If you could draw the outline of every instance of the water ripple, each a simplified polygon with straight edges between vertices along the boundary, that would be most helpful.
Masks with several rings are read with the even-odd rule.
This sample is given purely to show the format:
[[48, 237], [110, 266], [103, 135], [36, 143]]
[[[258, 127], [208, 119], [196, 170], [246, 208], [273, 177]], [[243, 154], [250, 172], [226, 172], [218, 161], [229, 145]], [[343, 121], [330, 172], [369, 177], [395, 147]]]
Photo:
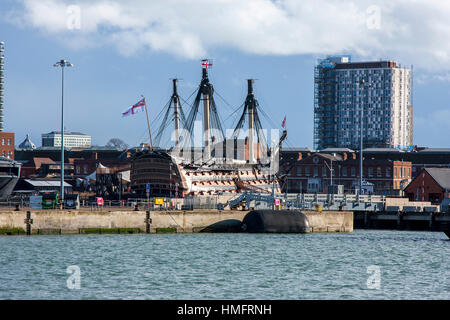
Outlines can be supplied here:
[[[449, 269], [450, 243], [443, 233], [358, 230], [351, 234], [321, 234], [299, 235], [273, 234], [187, 234], [165, 235], [102, 235], [70, 236], [0, 237], [0, 299], [450, 299]], [[81, 290], [68, 290], [66, 267], [77, 264], [81, 270]], [[380, 289], [367, 288], [369, 266], [378, 266], [380, 271]]]

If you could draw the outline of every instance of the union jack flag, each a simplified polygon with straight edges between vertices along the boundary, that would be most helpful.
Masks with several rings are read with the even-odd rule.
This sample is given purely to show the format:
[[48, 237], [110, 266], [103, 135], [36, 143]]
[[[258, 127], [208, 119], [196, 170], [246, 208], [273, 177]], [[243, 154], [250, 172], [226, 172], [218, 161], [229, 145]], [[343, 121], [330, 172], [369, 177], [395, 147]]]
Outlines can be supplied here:
[[283, 127], [281, 128], [286, 128], [286, 116], [285, 116], [281, 126]]
[[144, 98], [132, 106], [130, 107], [122, 113], [122, 117], [127, 117], [125, 116], [133, 115], [141, 111], [144, 111], [145, 103], [145, 98]]

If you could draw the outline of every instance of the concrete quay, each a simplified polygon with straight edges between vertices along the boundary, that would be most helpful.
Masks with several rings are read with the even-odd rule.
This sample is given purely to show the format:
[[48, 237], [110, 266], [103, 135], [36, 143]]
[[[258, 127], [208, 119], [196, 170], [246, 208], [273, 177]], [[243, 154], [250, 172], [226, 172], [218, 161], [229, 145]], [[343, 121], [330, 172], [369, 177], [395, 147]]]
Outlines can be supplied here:
[[[242, 221], [248, 211], [214, 210], [172, 211], [151, 211], [149, 220], [146, 211], [105, 210], [101, 211], [75, 210], [25, 210], [23, 211], [0, 211], [0, 234], [75, 234], [98, 233], [179, 233], [210, 232], [211, 226], [222, 223]], [[311, 232], [353, 232], [353, 212], [347, 211], [326, 211], [322, 212], [312, 211], [302, 211], [308, 218], [311, 228]]]
[[433, 231], [445, 232], [450, 238], [450, 213], [436, 212], [360, 212], [356, 211], [354, 214], [354, 225], [355, 229], [374, 229], [397, 230]]

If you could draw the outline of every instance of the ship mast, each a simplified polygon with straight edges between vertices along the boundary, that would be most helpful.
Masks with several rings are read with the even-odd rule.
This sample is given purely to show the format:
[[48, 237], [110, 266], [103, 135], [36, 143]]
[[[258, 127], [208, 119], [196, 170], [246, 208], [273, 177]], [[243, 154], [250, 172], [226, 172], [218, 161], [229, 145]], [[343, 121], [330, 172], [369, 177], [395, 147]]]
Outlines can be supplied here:
[[254, 116], [256, 107], [254, 99], [253, 88], [253, 84], [254, 80], [252, 79], [248, 79], [248, 94], [247, 99], [249, 100], [248, 105], [249, 134], [248, 138], [249, 152], [249, 163], [255, 163], [254, 150]]
[[213, 95], [214, 91], [213, 85], [209, 82], [208, 73], [208, 68], [212, 66], [212, 62], [208, 59], [202, 59], [202, 79], [198, 89], [197, 94], [186, 122], [185, 131], [188, 135], [190, 139], [185, 139], [183, 149], [187, 149], [194, 146], [194, 124], [198, 114], [199, 110], [200, 101], [203, 100], [203, 143], [204, 147], [203, 160], [206, 161], [211, 158], [212, 144], [223, 140], [224, 134]]
[[178, 79], [174, 78], [173, 80], [172, 78], [173, 84], [173, 93], [171, 98], [173, 102], [174, 108], [174, 121], [175, 133], [176, 145], [178, 146], [180, 142], [180, 110], [179, 112], [180, 104], [180, 99], [177, 92], [177, 85]]
[[258, 147], [257, 151], [264, 152], [262, 149], [266, 147], [266, 139], [263, 133], [262, 126], [260, 120], [258, 110], [260, 105], [254, 95], [253, 86], [255, 79], [248, 79], [247, 82], [248, 87], [248, 91], [246, 99], [244, 103], [244, 108], [241, 116], [234, 130], [232, 137], [236, 140], [238, 138], [241, 130], [243, 129], [246, 117], [248, 114], [248, 140], [249, 156], [248, 163], [255, 163], [258, 157], [255, 153], [255, 140], [257, 140]]
[[209, 61], [207, 59], [202, 65], [202, 83], [205, 83], [202, 87], [203, 107], [203, 121], [204, 129], [203, 127], [204, 137], [204, 154], [206, 155], [206, 159], [209, 159], [211, 152], [210, 144], [211, 140], [211, 134], [210, 111], [210, 97], [212, 93], [212, 87], [208, 85], [209, 83], [207, 69], [209, 65]]
[[[173, 85], [173, 91], [171, 97], [164, 108], [165, 112], [164, 117], [158, 130], [157, 134], [155, 138], [155, 145], [162, 147], [160, 144], [161, 143], [161, 139], [166, 129], [170, 128], [170, 121], [174, 120], [175, 138], [175, 147], [179, 148], [181, 137], [181, 132], [180, 128], [185, 124], [185, 118], [183, 110], [181, 104], [180, 96], [178, 95], [177, 84], [179, 79], [175, 78], [172, 79]], [[171, 114], [171, 109], [173, 105], [173, 114]]]

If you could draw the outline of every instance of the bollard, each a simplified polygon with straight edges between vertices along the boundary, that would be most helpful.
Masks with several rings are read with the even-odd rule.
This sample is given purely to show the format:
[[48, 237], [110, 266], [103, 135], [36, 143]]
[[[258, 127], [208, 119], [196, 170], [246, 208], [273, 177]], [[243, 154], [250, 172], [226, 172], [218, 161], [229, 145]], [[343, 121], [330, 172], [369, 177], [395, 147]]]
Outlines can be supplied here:
[[139, 211], [139, 207], [137, 203], [135, 205], [134, 211]]
[[33, 224], [33, 219], [31, 219], [31, 212], [29, 211], [27, 211], [26, 218], [24, 221], [26, 225], [26, 235], [31, 235], [31, 224]]
[[15, 206], [15, 211], [20, 211], [20, 206], [21, 205], [17, 204]]
[[147, 211], [146, 212], [146, 217], [145, 221], [146, 227], [146, 233], [149, 234], [150, 234], [150, 226], [152, 222], [152, 220], [150, 216], [150, 210], [149, 210]]

